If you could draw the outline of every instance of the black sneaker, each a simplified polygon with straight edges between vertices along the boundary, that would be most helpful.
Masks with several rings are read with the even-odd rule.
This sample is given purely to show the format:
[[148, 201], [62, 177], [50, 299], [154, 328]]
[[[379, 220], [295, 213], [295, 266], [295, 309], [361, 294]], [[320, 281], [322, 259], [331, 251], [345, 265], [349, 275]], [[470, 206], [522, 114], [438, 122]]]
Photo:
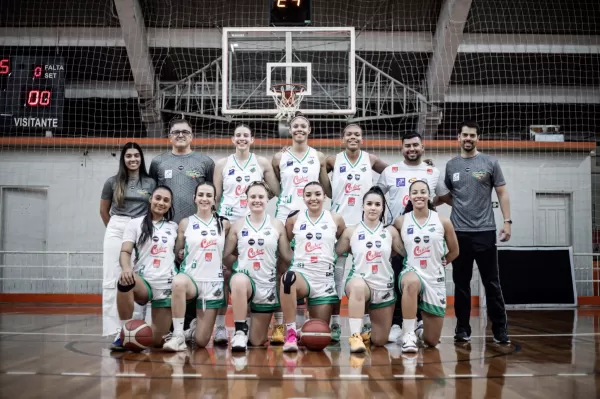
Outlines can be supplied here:
[[464, 330], [458, 330], [455, 332], [454, 341], [457, 342], [470, 342], [471, 339], [470, 334], [470, 333]]
[[511, 342], [508, 335], [506, 330], [502, 329], [494, 333], [494, 335], [493, 339], [495, 343], [502, 344], [510, 344]]

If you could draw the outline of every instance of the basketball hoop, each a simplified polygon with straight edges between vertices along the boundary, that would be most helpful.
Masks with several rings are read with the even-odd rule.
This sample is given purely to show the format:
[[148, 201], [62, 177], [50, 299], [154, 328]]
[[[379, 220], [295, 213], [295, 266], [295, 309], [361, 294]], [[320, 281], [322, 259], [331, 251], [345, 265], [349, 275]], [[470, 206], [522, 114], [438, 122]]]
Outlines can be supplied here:
[[279, 111], [275, 118], [281, 121], [285, 120], [288, 124], [298, 110], [306, 89], [304, 85], [292, 83], [284, 83], [282, 84], [276, 84], [271, 86], [270, 91], [275, 103], [275, 104]]

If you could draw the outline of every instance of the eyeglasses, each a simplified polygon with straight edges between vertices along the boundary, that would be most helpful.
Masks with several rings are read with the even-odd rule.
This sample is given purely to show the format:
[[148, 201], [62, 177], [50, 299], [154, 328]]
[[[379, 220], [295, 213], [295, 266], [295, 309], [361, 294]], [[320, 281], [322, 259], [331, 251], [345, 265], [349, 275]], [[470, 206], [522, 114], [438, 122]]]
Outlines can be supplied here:
[[192, 132], [188, 130], [174, 130], [176, 131], [172, 131], [168, 134], [171, 136], [180, 136], [178, 135], [191, 136], [192, 134]]

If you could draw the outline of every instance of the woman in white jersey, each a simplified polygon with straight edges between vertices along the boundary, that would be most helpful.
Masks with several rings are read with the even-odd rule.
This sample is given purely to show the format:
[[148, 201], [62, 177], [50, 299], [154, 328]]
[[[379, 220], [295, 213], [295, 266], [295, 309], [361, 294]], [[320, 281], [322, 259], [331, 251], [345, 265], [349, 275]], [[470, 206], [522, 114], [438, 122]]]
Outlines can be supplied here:
[[[402, 294], [402, 313], [404, 317], [402, 331], [402, 352], [417, 352], [417, 338], [429, 346], [435, 346], [439, 343], [446, 307], [446, 292], [444, 260], [449, 264], [458, 256], [459, 250], [457, 238], [453, 227], [449, 219], [443, 216], [439, 216], [430, 200], [430, 189], [426, 181], [416, 180], [409, 186], [409, 200], [402, 215], [395, 219], [394, 226], [400, 233], [406, 252], [404, 258], [405, 266], [399, 277], [399, 288]], [[417, 306], [422, 311], [423, 321], [423, 329], [418, 338], [415, 332]]]
[[[217, 213], [225, 217], [232, 223], [248, 214], [248, 209], [246, 189], [251, 182], [264, 180], [275, 195], [279, 195], [279, 185], [271, 163], [268, 159], [250, 152], [251, 146], [254, 142], [254, 135], [248, 126], [241, 124], [234, 129], [232, 141], [236, 148], [235, 153], [223, 158], [216, 162], [213, 180], [216, 190], [216, 201], [219, 205]], [[214, 340], [218, 344], [227, 342], [227, 334], [225, 326], [225, 318], [227, 309], [226, 305], [218, 311]], [[226, 280], [225, 285], [225, 297], [228, 298], [228, 284]], [[195, 329], [197, 321], [192, 321], [190, 328]]]
[[352, 353], [360, 353], [366, 351], [361, 332], [365, 303], [368, 303], [372, 329], [370, 340], [375, 345], [382, 346], [386, 344], [391, 326], [396, 297], [394, 291], [394, 275], [390, 260], [391, 256], [402, 251], [400, 236], [397, 230], [392, 226], [385, 226], [386, 203], [384, 194], [378, 186], [374, 186], [363, 196], [363, 219], [358, 225], [346, 228], [336, 245], [336, 252], [338, 256], [349, 251], [353, 256], [353, 263], [346, 283], [345, 290], [348, 297], [348, 306], [350, 330], [350, 349]]
[[[342, 132], [342, 144], [345, 150], [337, 154], [327, 157], [327, 171], [332, 172], [331, 177], [332, 195], [331, 210], [343, 216], [346, 226], [354, 226], [362, 221], [362, 208], [360, 204], [366, 193], [373, 184], [373, 171], [381, 174], [388, 165], [375, 155], [360, 150], [363, 142], [363, 129], [357, 124], [351, 123], [346, 126]], [[333, 313], [331, 319], [331, 334], [333, 342], [338, 342], [341, 336], [340, 311], [341, 300], [344, 294], [345, 274], [347, 254], [343, 253], [338, 256], [334, 271], [334, 278], [339, 299], [338, 303], [334, 305]], [[362, 331], [363, 339], [367, 341], [370, 337], [370, 322], [368, 313], [365, 313]]]
[[[171, 221], [174, 213], [172, 203], [173, 196], [171, 190], [165, 186], [158, 186], [152, 192], [146, 215], [130, 220], [124, 232], [120, 258], [120, 262], [122, 270], [117, 287], [117, 306], [122, 326], [133, 317], [134, 302], [142, 306], [151, 301], [152, 311], [152, 325], [154, 345], [160, 347], [164, 335], [168, 333], [171, 323], [171, 294], [172, 282], [175, 272], [175, 242], [177, 235], [177, 224]], [[123, 350], [120, 342], [114, 341], [112, 350]], [[135, 250], [135, 257], [132, 268], [131, 257]]]
[[309, 317], [323, 320], [329, 323], [333, 306], [338, 300], [333, 277], [333, 271], [335, 259], [335, 244], [345, 228], [343, 218], [339, 215], [323, 209], [325, 197], [324, 189], [319, 182], [313, 181], [305, 185], [303, 195], [307, 209], [297, 211], [290, 215], [286, 221], [286, 232], [289, 240], [295, 240], [293, 261], [289, 269], [282, 276], [280, 288], [280, 298], [286, 325], [286, 336], [283, 350], [287, 352], [298, 351], [295, 317], [297, 298], [308, 298]]
[[197, 321], [195, 329], [190, 329], [193, 334], [197, 347], [205, 347], [208, 343], [212, 334], [218, 310], [223, 307], [226, 300], [224, 292], [223, 254], [225, 238], [229, 229], [229, 221], [215, 213], [215, 197], [216, 191], [214, 185], [208, 181], [198, 185], [195, 192], [196, 214], [181, 220], [178, 230], [176, 248], [177, 252], [184, 248], [184, 255], [180, 267], [180, 273], [173, 279], [173, 295], [172, 302], [173, 324], [173, 333], [167, 339], [163, 348], [168, 351], [183, 351], [187, 349], [183, 327], [186, 308], [186, 301], [195, 301], [197, 310]]
[[[266, 208], [270, 194], [267, 186], [262, 180], [250, 183], [246, 191], [250, 213], [233, 224], [228, 234], [224, 254], [227, 259], [232, 255], [237, 256], [237, 261], [233, 266], [233, 273], [230, 280], [231, 298], [235, 328], [235, 333], [232, 339], [232, 351], [246, 351], [248, 341], [254, 346], [260, 346], [266, 342], [270, 319], [274, 311], [279, 308], [279, 302], [276, 290], [277, 286], [277, 275], [276, 264], [278, 255], [284, 260], [283, 264], [288, 264], [292, 256], [286, 232], [283, 224], [278, 220], [266, 214]], [[246, 320], [249, 302], [252, 313], [250, 331]]]
[[[312, 181], [319, 181], [323, 186], [325, 194], [331, 198], [331, 187], [327, 171], [325, 155], [308, 145], [308, 138], [311, 132], [310, 122], [306, 117], [299, 115], [290, 120], [290, 130], [293, 145], [274, 155], [272, 163], [275, 174], [280, 183], [280, 193], [277, 200], [275, 217], [285, 223], [291, 212], [306, 209], [303, 196], [304, 185]], [[284, 344], [284, 327], [282, 323], [283, 314], [278, 310], [275, 314], [274, 328], [271, 339], [271, 344]], [[299, 310], [298, 322], [302, 325], [304, 318], [304, 309]], [[286, 268], [290, 265], [279, 265], [278, 268]], [[292, 248], [295, 243], [291, 242]]]

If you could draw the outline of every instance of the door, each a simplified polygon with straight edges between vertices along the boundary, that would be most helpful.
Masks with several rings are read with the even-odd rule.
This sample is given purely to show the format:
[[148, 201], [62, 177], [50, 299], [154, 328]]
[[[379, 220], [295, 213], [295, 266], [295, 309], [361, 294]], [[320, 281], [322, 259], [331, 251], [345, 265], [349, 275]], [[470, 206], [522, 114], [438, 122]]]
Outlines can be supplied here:
[[570, 214], [571, 212], [571, 194], [567, 193], [536, 193], [534, 238], [535, 240], [535, 245], [546, 246], [571, 246], [571, 230], [572, 226]]

